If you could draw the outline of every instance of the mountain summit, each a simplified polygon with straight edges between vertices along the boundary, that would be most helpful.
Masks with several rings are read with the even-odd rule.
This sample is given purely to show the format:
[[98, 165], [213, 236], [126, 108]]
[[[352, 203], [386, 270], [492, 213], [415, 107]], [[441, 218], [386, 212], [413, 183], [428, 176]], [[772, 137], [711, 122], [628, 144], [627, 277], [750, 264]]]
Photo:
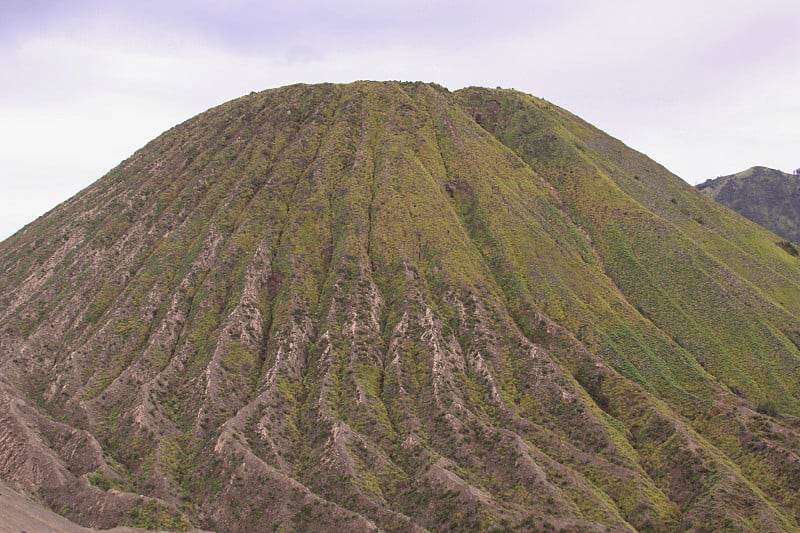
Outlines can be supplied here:
[[432, 84], [360, 82], [348, 85], [298, 85], [256, 93], [212, 109], [162, 134], [90, 187], [0, 244], [0, 476], [82, 525], [237, 531], [410, 531], [563, 530], [568, 531], [797, 530], [800, 507], [800, 260], [773, 242], [774, 237], [699, 193], [664, 168], [567, 112], [543, 100], [509, 90], [471, 88], [453, 92]]

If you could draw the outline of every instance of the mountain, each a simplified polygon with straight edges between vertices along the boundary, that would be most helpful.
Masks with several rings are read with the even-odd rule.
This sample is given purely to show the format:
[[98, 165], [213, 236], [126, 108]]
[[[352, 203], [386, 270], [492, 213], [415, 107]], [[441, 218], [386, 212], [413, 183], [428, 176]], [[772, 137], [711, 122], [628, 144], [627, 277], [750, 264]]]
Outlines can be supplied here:
[[788, 174], [778, 170], [757, 166], [736, 174], [708, 180], [696, 186], [699, 190], [747, 218], [795, 244], [800, 244], [800, 173]]
[[100, 180], [0, 244], [0, 477], [13, 488], [27, 491], [79, 525], [234, 531], [540, 531], [793, 531], [800, 527], [800, 261], [774, 242], [773, 235], [706, 197], [659, 165], [578, 118], [543, 100], [511, 90], [471, 88], [453, 92], [434, 84], [360, 82], [347, 85], [298, 85], [254, 93], [212, 109], [162, 134]]

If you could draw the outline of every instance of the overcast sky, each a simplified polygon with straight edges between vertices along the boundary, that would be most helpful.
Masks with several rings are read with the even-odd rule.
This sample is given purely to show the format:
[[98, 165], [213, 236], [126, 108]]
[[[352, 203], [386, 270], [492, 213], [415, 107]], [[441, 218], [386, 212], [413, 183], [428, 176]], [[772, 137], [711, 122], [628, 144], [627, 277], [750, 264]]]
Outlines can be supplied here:
[[476, 1], [285, 0], [0, 0], [0, 240], [99, 178], [161, 132], [217, 104], [250, 92], [300, 82], [347, 82], [359, 79], [435, 81], [453, 90], [470, 85], [513, 88], [538, 96], [568, 109], [659, 162], [691, 183], [761, 165], [791, 171], [800, 166], [800, 2], [796, 0], [658, 0], [580, 0]]

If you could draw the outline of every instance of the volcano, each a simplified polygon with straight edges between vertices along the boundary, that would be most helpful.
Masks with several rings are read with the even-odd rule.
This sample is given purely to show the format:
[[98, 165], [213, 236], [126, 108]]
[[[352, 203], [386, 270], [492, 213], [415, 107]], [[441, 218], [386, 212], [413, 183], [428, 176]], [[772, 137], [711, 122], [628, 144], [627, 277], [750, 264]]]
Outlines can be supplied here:
[[469, 88], [453, 92], [432, 83], [359, 82], [345, 85], [297, 85], [255, 93], [213, 108], [162, 134], [92, 185], [0, 244], [0, 478], [81, 526], [216, 531], [797, 531], [800, 521], [800, 261], [769, 233], [716, 203], [643, 155], [548, 101], [510, 90]]

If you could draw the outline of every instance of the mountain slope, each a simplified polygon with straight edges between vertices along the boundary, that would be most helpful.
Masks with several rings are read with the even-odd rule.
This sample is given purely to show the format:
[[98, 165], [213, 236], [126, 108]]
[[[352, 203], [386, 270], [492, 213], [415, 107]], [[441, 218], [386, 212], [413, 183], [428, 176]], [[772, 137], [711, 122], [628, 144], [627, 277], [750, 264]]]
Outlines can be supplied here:
[[696, 186], [699, 190], [742, 215], [794, 243], [800, 243], [800, 175], [787, 173], [764, 167], [754, 167], [737, 174], [710, 179]]
[[761, 230], [709, 201], [659, 166], [561, 109], [518, 92], [469, 88], [453, 93], [435, 85], [361, 82], [349, 85], [291, 86], [244, 97], [208, 111], [163, 134], [92, 186], [0, 245], [1, 476], [13, 485], [38, 489], [43, 500], [85, 526], [131, 525], [181, 529], [191, 525], [220, 531], [285, 529], [410, 530], [562, 529], [587, 531], [699, 529], [790, 530], [798, 528], [800, 465], [798, 458], [800, 263]]

